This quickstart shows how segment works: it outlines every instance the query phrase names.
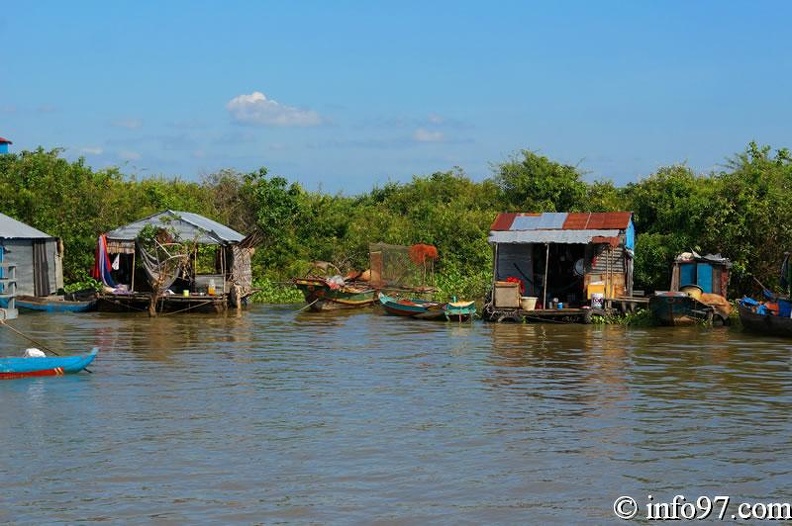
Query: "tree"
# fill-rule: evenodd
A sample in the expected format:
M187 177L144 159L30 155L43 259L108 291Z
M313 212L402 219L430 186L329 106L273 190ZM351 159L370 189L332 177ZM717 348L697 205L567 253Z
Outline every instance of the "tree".
M529 150L522 150L519 156L515 156L511 159L496 166L495 180L501 191L501 200L513 211L550 212L563 212L585 210L586 185L575 167L558 163Z

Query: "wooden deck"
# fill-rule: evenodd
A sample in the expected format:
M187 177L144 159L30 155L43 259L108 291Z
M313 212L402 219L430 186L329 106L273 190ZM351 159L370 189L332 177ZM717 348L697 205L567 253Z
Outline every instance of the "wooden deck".
M174 294L159 297L156 302L156 313L165 313L193 312L202 313L221 313L228 310L228 294L213 295L201 294L192 294L188 296ZM150 293L137 293L121 294L103 293L98 295L97 310L101 312L144 312L148 313L152 297Z
M485 306L482 315L483 319L493 322L511 322L528 323L532 322L561 323L591 323L593 316L602 316L635 312L648 307L648 298L641 296L622 296L615 298L604 298L602 308L594 308L586 306L579 308L545 309L525 310L520 308L494 307L490 305Z

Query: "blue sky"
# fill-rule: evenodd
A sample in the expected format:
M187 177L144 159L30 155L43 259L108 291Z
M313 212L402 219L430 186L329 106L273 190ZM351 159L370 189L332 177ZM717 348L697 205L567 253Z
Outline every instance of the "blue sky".
M493 175L493 166L526 149L578 167L588 181L605 178L620 186L649 176L660 167L684 162L698 173L716 170L753 140L775 148L792 147L792 2L784 0L740 1L681 0L515 1L478 2L464 1L182 1L7 0L0 5L0 135L14 141L10 151L63 148L71 161L81 156L96 169L114 165L129 175L177 177L190 181L224 168L245 172L263 167L312 191L357 195L383 185L458 167L477 181Z

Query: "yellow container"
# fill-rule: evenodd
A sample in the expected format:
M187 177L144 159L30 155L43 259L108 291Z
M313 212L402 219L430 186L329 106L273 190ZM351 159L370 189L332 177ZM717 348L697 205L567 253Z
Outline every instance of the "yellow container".
M605 296L606 286L604 282L591 282L587 287L587 299L592 299L593 294L600 294L602 298Z

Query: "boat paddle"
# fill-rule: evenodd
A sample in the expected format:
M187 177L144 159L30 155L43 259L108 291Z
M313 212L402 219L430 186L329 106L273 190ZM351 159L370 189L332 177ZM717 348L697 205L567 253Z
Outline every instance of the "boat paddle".
M25 334L12 326L7 324L5 320L0 320L0 325L1 325L9 329L16 334L24 338L47 351L56 356L60 356L60 354L54 350L40 342ZM92 371L85 367L85 371L92 374Z
M300 312L309 308L319 301L319 298L317 298L317 299L297 310L299 311L296 312Z

